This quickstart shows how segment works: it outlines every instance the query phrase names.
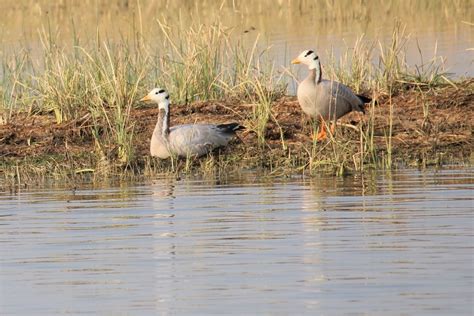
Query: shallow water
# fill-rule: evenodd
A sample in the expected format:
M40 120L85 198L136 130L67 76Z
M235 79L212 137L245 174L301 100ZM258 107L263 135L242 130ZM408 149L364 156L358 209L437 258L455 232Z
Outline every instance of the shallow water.
M149 0L134 1L124 0L90 0L70 2L41 0L5 0L0 2L0 10L4 13L0 22L0 57L24 49L33 51L43 45L49 45L40 35L50 34L59 45L86 45L97 40L112 44L127 39L134 46L136 33L140 33L140 40L158 44L165 41L159 33L158 19L173 29L187 30L190 24L210 24L218 21L238 34L243 34L251 43L259 33L260 43L271 46L276 68L289 67L290 60L304 49L316 49L322 56L323 65L329 62L329 56L332 50L336 58L352 47L357 39L364 35L367 42L376 43L374 49L378 50L378 40L388 45L392 37L392 33L397 23L406 28L405 33L410 39L406 46L408 64L428 67L428 60L440 55L445 58L445 70L458 76L474 76L474 5L472 1L464 0L441 1L417 0L352 1L348 0L328 1L286 1L282 0L244 1L200 1L196 2L184 0L169 1Z
M403 171L390 174L378 173L368 177L326 177L265 181L251 174L241 178L222 182L160 179L144 183L132 183L100 188L85 185L74 189L67 185L32 188L14 193L0 192L0 310L2 315L101 314L268 314L273 315L296 314L424 314L457 315L473 313L473 209L474 169L437 171Z

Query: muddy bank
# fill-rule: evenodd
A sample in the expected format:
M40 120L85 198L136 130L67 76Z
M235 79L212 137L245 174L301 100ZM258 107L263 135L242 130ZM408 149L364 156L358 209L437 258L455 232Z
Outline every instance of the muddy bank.
M421 92L414 89L409 89L392 97L382 96L378 98L378 104L367 108L367 114L351 113L339 121L334 140L329 139L318 144L313 143L311 133L314 125L301 111L295 97L281 97L273 103L270 117L265 129L265 143L259 145L256 133L252 131L252 116L253 104L233 100L198 102L188 105L172 105L171 124L198 122L220 123L236 121L246 125L249 129L240 133L237 139L231 143L231 147L221 151L221 155L233 156L233 159L244 160L247 167L276 167L270 164L291 165L298 170L307 166L305 160L326 160L354 164L373 162L375 158L388 157L395 165L472 163L474 112L474 80L470 79L459 84ZM76 166L95 168L100 155L111 161L117 158L117 149L113 142L104 142L99 147L93 136L91 115L85 114L69 122L56 125L52 114L45 113L32 115L20 114L14 116L8 124L0 125L0 162L4 167L26 163L54 163L66 165L69 160ZM148 150L149 139L155 124L158 112L155 106L144 106L138 103L129 116L133 132L133 160L126 164L140 169L149 155ZM105 138L111 136L99 131L99 137Z

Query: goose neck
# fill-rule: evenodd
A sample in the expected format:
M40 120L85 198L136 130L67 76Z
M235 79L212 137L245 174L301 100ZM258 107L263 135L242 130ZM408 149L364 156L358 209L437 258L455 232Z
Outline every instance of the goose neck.
M158 121L155 127L154 134L157 134L164 138L167 138L169 134L170 130L170 121L169 104L166 106L162 106L162 104L160 104L159 109Z
M309 67L309 72L310 70L309 76L313 82L318 83L320 83L322 79L322 75L321 66L319 60L315 60Z

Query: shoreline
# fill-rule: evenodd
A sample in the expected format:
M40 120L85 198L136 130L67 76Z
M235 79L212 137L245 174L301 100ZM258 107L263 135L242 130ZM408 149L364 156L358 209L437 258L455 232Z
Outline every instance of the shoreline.
M383 95L377 98L378 105L366 105L366 115L351 113L338 120L335 136L322 142L314 142L311 137L314 124L303 114L295 97L282 95L271 102L265 127L254 125L260 121L252 119L258 105L230 99L223 100L195 102L188 105L171 104L171 124L237 122L247 127L229 146L202 158L160 160L149 155L149 140L157 118L158 110L155 106L144 106L137 102L130 110L131 157L127 162L121 161L118 145L103 140L110 136L106 132L94 129L91 114L85 113L75 119L57 124L53 113L40 113L32 115L18 113L6 124L0 125L0 152L1 178L12 181L17 178L25 179L39 177L73 177L85 174L96 176L127 175L149 176L159 174L222 174L247 169L261 170L265 173L286 174L329 172L339 175L371 169L389 169L403 167L460 164L473 165L474 79L469 78L453 85L446 85L425 91L415 89L401 90L393 96Z

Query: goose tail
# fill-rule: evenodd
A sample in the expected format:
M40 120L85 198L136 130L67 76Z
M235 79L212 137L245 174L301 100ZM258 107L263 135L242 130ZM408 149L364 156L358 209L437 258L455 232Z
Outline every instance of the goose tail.
M364 96L365 95L356 95L362 103L357 110L365 114L365 104L370 103L372 102L372 98ZM376 105L378 104L377 100L375 100L374 104Z
M226 124L221 124L217 125L217 128L223 132L226 133L232 134L236 132L237 131L245 129L246 128L238 123L228 123Z
M365 105L365 103L369 103L373 100L372 99L363 95L356 95Z

